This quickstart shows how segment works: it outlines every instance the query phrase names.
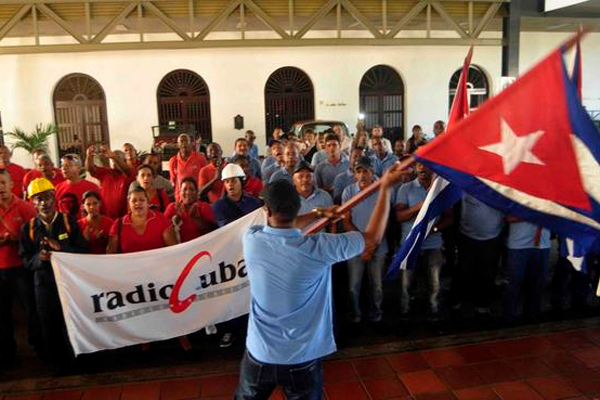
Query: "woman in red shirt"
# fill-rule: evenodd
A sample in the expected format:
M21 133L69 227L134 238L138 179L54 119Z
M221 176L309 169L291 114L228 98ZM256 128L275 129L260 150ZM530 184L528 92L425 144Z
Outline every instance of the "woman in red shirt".
M180 193L181 201L169 204L165 212L165 216L172 221L176 231L179 233L180 242L186 242L201 236L215 229L216 225L211 205L208 203L198 200L198 188L196 180L192 177L186 177L181 182Z
M82 197L82 203L84 218L78 219L78 224L81 229L83 236L87 241L89 246L89 252L92 254L106 254L110 231L114 221L108 217L100 214L101 198L99 193L95 191L86 191Z
M136 180L140 187L144 189L148 195L149 201L149 206L151 210L155 210L164 213L170 202L168 196L164 190L154 188L154 180L156 176L156 173L152 167L144 164L138 167L137 172Z

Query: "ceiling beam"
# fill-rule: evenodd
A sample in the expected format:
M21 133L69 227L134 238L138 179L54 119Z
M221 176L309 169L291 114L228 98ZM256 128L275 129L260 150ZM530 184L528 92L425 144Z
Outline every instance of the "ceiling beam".
M1 4L19 4L23 5L40 4L55 4L76 3L80 4L87 0L1 0ZM497 2L504 3L510 3L512 0L436 0L442 2L450 2L467 3L471 1L475 3L493 3ZM133 0L90 0L90 2L95 3L129 3ZM141 0L144 1L152 1L150 0Z
M482 18L477 26L470 35L473 37L478 37L483 31L496 14L502 5L502 3L491 3L488 9Z
M84 43L88 41L73 29L69 24L45 4L37 4L36 8L58 25L66 32L76 40L80 43Z
M317 22L330 12L332 8L336 6L339 0L329 0L314 14L312 16L307 22L294 36L294 38L299 39L303 37L315 24Z
M261 8L252 0L244 0L244 4L255 14L257 18L272 29L279 34L280 37L285 38L289 38L290 36L284 29L279 26L275 20L271 17Z
M447 23L451 25L458 34L464 39L469 38L469 34L467 34L461 26L450 16L442 5L438 1L434 1L430 3L437 12Z
M146 1L141 3L143 7L153 14L161 21L166 25L175 33L184 40L190 40L190 37L182 27L170 18L150 1Z
M8 32L19 22L20 22L23 17L32 9L32 5L28 4L30 5L25 5L20 8L0 29L0 40L5 37Z
M139 2L129 2L129 4L124 7L121 12L114 17L99 33L95 35L91 42L94 43L100 43L109 35L116 25L120 23L125 18L136 8Z
M231 14L240 4L242 0L231 0L228 4L216 17L211 20L207 26L201 31L199 33L194 39L195 40L200 41L204 39L220 22Z
M426 0L421 0L397 23L392 27L390 31L387 35L388 38L392 38L396 36L400 32L404 26L418 15L428 4Z
M368 30L369 30L374 37L379 38L383 37L382 33L377 29L365 15L361 12L348 0L341 0L341 3L344 8L357 20Z

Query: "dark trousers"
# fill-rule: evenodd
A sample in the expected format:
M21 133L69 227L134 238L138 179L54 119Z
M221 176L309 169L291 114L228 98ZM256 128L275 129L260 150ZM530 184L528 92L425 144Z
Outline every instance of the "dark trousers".
M41 348L42 340L40 325L36 310L35 303L33 285L33 278L31 272L21 267L14 267L16 268L0 269L0 357L12 358L16 352L16 344L14 336L14 327L12 311L13 301L13 297L16 298L21 307L24 309L27 319L27 326L28 340L29 344L37 348Z
M68 367L72 365L74 361L73 351L69 343L64 318L52 269L46 268L38 270L34 271L34 286L37 311L40 319L43 337L44 347L50 363L55 367L59 368Z
M246 351L241 363L239 381L234 400L268 399L278 384L282 386L288 400L320 400L322 396L323 376L322 361L318 359L299 364L289 365L265 364L256 360Z
M454 272L451 287L451 302L454 307L468 301L472 302L477 309L489 308L493 300L495 285L495 279L500 258L502 245L499 237L488 240L475 240L461 233L458 239L458 265Z
M504 296L504 316L509 321L513 320L517 314L518 302L520 294L524 298L523 305L523 313L530 317L537 317L541 311L541 305L547 278L548 271L549 249L541 249L532 248L528 249L507 249L506 272L507 284Z
M564 310L567 297L570 292L571 300L571 308L575 310L581 310L585 308L588 296L591 290L591 281L588 273L575 270L566 258L560 257L555 267L551 290L551 301L553 309L559 311Z

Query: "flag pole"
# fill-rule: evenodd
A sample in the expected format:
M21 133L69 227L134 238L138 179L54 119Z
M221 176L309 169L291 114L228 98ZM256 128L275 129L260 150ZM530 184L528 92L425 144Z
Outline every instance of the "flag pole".
M380 189L380 180L374 182L336 209L338 213L344 213L355 207L359 203ZM322 218L308 229L304 233L309 234L315 233L322 229L332 221L328 218ZM405 170L414 164L416 161L414 157L410 156L409 158L396 162L399 166L400 170Z

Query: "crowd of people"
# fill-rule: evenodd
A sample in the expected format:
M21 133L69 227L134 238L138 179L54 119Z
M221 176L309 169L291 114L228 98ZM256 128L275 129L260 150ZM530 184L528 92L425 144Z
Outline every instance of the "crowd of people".
M189 241L230 223L263 206L263 189L281 180L289 181L301 199L296 228L305 230L321 217L335 215L336 206L355 196L428 141L421 127L415 124L408 140L389 141L378 124L368 132L361 123L353 137L346 136L339 125L320 133L307 129L300 138L276 128L262 153L251 130L235 141L232 154L226 158L219 143L209 143L202 152L188 133L177 136L178 153L169 160L168 180L161 171L162 155L153 151L141 157L130 142L117 151L101 144L89 147L83 156L68 154L61 157L58 169L49 155L40 150L33 154L34 169L28 171L11 161L11 149L0 145L0 362L10 365L17 356L12 310L13 298L19 301L27 317L28 340L42 360L49 362L59 374L69 369L73 362L50 260L52 251L100 254L128 253L159 248ZM415 303L423 293L427 304L427 319L433 331L441 335L447 326L441 310L446 309L459 318L465 303L474 307L476 318L490 319L498 278L506 282L502 296L502 317L508 324L516 321L521 298L524 317L536 321L542 310L542 300L548 281L551 234L547 229L499 212L466 193L458 205L439 216L422 246L416 269L402 270L398 284L400 295L398 310L383 310L383 277L391 258L406 238L435 177L426 165L418 163L403 172L402 182L394 186L389 199L390 212L382 216L387 227L385 239L347 260L347 324L366 322L381 328L384 312L397 314L399 334L406 334L415 317ZM597 262L591 255L586 270L576 271L566 258L559 258L552 283L552 306L559 311L569 306L585 309ZM341 221L326 228L331 232L367 231L380 197L377 191L349 211ZM205 332L221 334L220 347L228 347L243 334L248 317L241 317L214 327L207 327ZM452 278L448 296L442 296L441 272ZM432 140L444 133L444 121L434 123ZM185 336L178 339L184 351L193 347Z

